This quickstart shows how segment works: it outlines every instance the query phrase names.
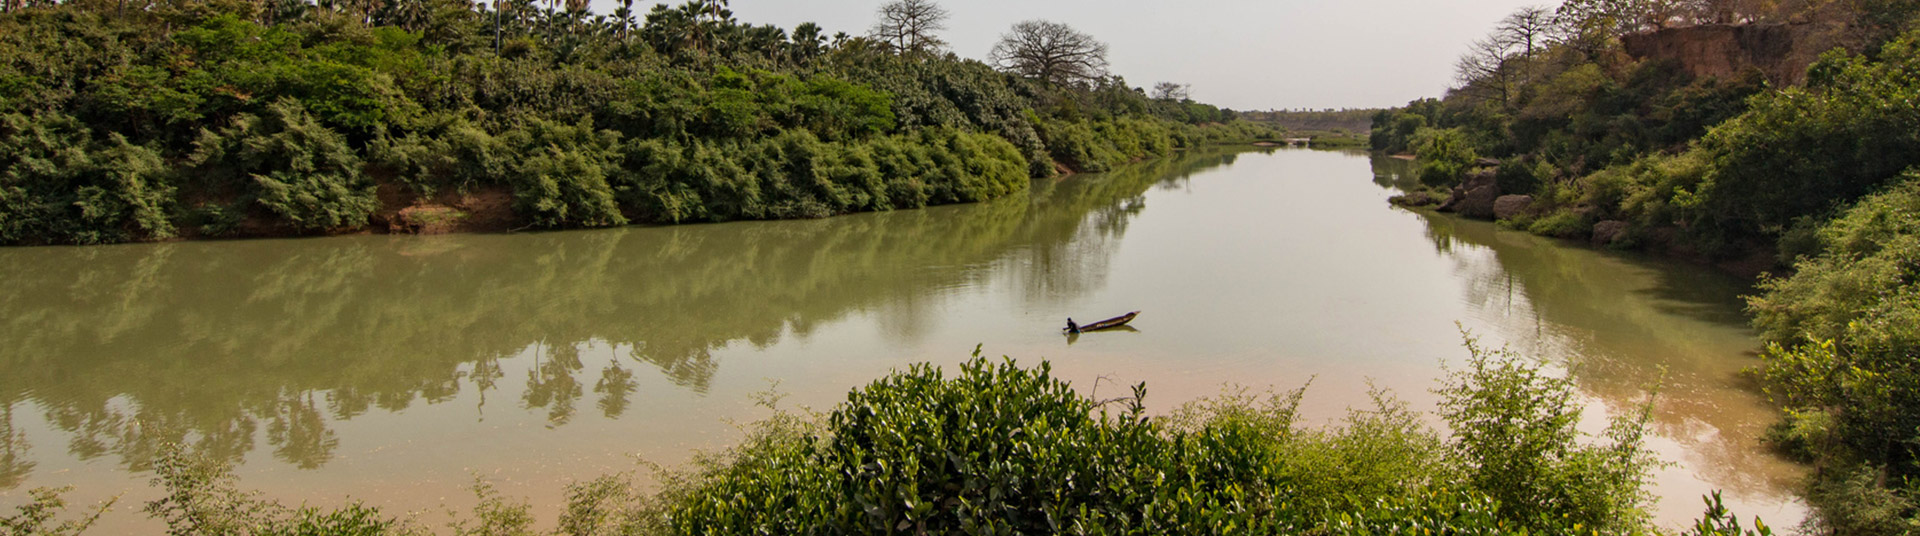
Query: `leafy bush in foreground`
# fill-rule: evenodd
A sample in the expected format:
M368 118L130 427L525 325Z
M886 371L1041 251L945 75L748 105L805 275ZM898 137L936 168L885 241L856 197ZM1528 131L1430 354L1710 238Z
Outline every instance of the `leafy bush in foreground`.
M1582 445L1570 384L1515 361L1512 355L1473 347L1469 367L1448 380L1442 413L1460 434L1448 442L1418 424L1414 413L1380 393L1374 411L1354 413L1340 428L1303 429L1293 421L1300 391L1263 400L1238 394L1190 405L1165 420L1144 415L1144 384L1116 408L1075 393L1043 364L1034 370L975 358L950 379L933 367L917 366L858 390L824 421L758 434L755 440L707 462L701 471L662 497L675 533L842 533L908 531L943 534L1004 533L1254 533L1415 534L1428 529L1452 534L1605 532L1630 533L1646 529L1644 479L1652 463L1642 445L1645 412L1615 421L1605 445Z
M1374 408L1352 412L1337 426L1305 428L1295 418L1305 389L1259 395L1240 390L1185 405L1162 418L1146 414L1143 383L1128 396L1103 401L1080 395L1042 364L1034 369L976 356L950 375L930 365L916 365L851 392L846 402L827 415L780 413L749 428L746 440L729 450L698 456L690 471L666 473L660 493L642 494L625 473L573 484L555 534L579 536L625 534L1322 534L1327 535L1646 534L1644 483L1651 463L1642 445L1647 409L1613 421L1604 443L1591 444L1573 427L1579 413L1569 381L1551 378L1507 351L1486 351L1469 340L1470 359L1437 390L1445 399L1440 413L1457 433L1446 438L1424 425L1421 416L1383 391L1373 392ZM427 531L358 503L335 510L288 508L237 489L229 472L174 450L157 461L155 482L167 492L145 508L175 535L332 534L419 534ZM456 534L537 534L530 506L504 499L484 482L478 485L479 507L452 526ZM1738 522L1710 499L1708 514L1690 534L1743 534ZM46 497L13 519L50 520L60 507L56 491Z

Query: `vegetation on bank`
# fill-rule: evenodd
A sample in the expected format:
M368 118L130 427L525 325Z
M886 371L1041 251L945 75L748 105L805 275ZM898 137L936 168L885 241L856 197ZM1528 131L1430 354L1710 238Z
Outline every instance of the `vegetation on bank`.
M1104 70L1104 58L1069 77L961 58L922 41L909 48L882 38L827 33L812 23L788 29L739 23L721 0L704 0L637 14L630 2L611 14L591 14L582 3L400 1L382 4L191 0L151 4L80 1L8 3L0 8L0 244L89 244L204 236L331 233L406 227L409 206L449 208L462 216L492 210L512 228L578 228L640 223L807 217L983 200L1026 189L1028 177L1050 176L1060 170L1093 171L1202 144L1274 137L1273 129L1234 121L1234 112L1184 99L1154 99Z
M1920 527L1920 459L1913 454L1920 435L1920 236L1920 2L1905 0L1781 3L1702 2L1708 11L1660 11L1671 3L1571 0L1556 10L1522 9L1462 60L1460 86L1443 99L1420 100L1376 116L1372 144L1378 150L1419 154L1424 185L1461 194L1493 184L1495 194L1530 195L1522 210L1500 215L1506 224L1540 234L1600 242L1617 247L1651 247L1717 259L1757 256L1783 274L1764 278L1749 308L1770 345L1760 372L1768 393L1788 413L1768 439L1816 467L1807 489L1818 529L1840 534L1908 534ZM1639 60L1623 52L1622 39L1676 21L1785 23L1787 28L1837 28L1835 46L1806 68L1803 85L1768 79L1755 69L1730 77L1691 77L1673 61ZM1498 166L1482 166L1480 157L1498 158Z
M1314 148L1342 149L1350 148L1363 149L1369 146L1370 127L1373 116L1383 111L1378 109L1330 109L1326 110L1291 110L1241 111L1238 116L1243 120L1270 124L1285 130L1288 138L1311 138Z
M613 475L572 485L554 534L844 534L905 532L926 534L1113 533L1252 534L1650 534L1645 508L1647 472L1656 464L1644 446L1649 406L1616 417L1601 438L1589 437L1576 429L1581 413L1570 381L1549 375L1512 353L1485 349L1468 340L1469 357L1436 391L1444 400L1438 412L1454 432L1445 436L1426 427L1421 416L1386 392L1373 392L1374 405L1326 428L1306 428L1295 415L1305 389L1259 395L1241 391L1187 404L1163 418L1146 414L1144 383L1127 396L1101 401L1078 393L1048 370L977 357L951 374L920 364L850 392L848 400L826 415L781 412L752 426L743 444L701 458L686 471L669 474L659 493L640 493L628 475ZM176 535L281 534L417 534L429 531L360 503L333 510L286 507L239 489L225 468L175 450L155 462L155 483L167 492L143 508ZM477 509L451 526L456 534L538 534L528 505L507 500L482 482ZM1 524L8 534L81 533L87 520L64 521L57 491L46 491ZM1764 524L1748 531L1712 499L1707 516L1685 534L1767 534Z

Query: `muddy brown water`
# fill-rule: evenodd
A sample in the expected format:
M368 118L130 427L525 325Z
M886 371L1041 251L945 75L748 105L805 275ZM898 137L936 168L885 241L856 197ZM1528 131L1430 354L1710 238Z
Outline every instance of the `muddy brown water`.
M1585 248L1472 222L1392 208L1385 201L1409 164L1357 153L1286 150L1191 153L1110 173L1036 181L1030 195L982 204L812 220L503 235L375 236L0 250L0 509L23 504L31 488L70 486L79 505L121 496L96 533L159 532L138 507L159 494L147 485L151 456L162 442L179 441L234 463L242 485L290 504L359 500L436 525L474 502L467 488L479 477L510 497L528 499L551 525L566 482L640 468L636 459L671 465L740 437L732 423L764 417L753 394L780 391L786 404L828 409L851 389L914 362L959 363L975 348L1033 363L1044 357L1082 392L1119 392L1145 380L1155 411L1220 392L1225 384L1292 388L1313 379L1304 410L1323 423L1366 403L1368 384L1388 388L1417 407L1430 409L1443 362L1463 358L1460 329L1536 357L1573 377L1594 418L1636 407L1648 385L1661 382L1653 444L1670 465L1656 474L1657 519L1671 527L1698 515L1701 495L1720 488L1736 511L1785 527L1805 515L1793 491L1801 469L1767 454L1756 439L1775 416L1741 373L1760 346L1739 312L1742 282L1693 266ZM1138 309L1132 331L1061 336L1065 319L1096 320Z

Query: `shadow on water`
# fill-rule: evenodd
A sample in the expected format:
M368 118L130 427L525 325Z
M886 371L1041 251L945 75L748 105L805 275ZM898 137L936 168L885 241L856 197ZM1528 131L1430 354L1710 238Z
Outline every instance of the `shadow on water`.
M1035 181L1030 196L980 204L826 219L492 236L359 237L0 250L0 273L7 274L8 291L0 294L0 371L0 490L20 486L34 470L15 412L36 409L67 438L67 453L81 460L112 457L128 470L144 470L162 442L179 442L219 459L238 462L263 436L275 459L310 469L332 460L341 440L327 422L453 400L464 389L478 390L480 404L505 381L525 381L520 408L545 414L549 426L566 425L590 391L594 408L610 418L628 412L640 369L651 369L692 393L705 393L719 366L715 351L741 342L763 347L856 313L885 307L892 326L911 337L919 317L934 315L943 289L966 288L996 269L1018 271L1026 290L1043 299L1063 299L1101 288L1112 247L1144 207L1143 194L1157 184L1172 188L1195 171L1233 163L1234 153L1215 150L1155 161L1106 175ZM632 359L606 364L589 386L581 346L612 346ZM524 380L507 378L502 362L531 351L535 362Z

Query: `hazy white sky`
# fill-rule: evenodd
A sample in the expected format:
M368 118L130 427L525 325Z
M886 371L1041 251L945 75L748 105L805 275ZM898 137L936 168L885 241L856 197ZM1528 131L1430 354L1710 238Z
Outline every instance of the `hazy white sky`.
M1063 22L1109 43L1111 69L1136 87L1149 87L1160 80L1192 84L1195 99L1240 110L1397 106L1415 98L1441 95L1451 82L1453 62L1471 41L1485 35L1499 19L1520 6L1557 4L1546 0L944 0L952 16L944 36L958 55L983 60L999 36L1014 23L1032 18ZM755 24L775 24L789 29L801 22L816 22L829 32L866 33L882 0L731 0L736 18ZM616 0L593 0L595 12L607 13L617 6ZM644 13L656 1L638 0L635 7Z

